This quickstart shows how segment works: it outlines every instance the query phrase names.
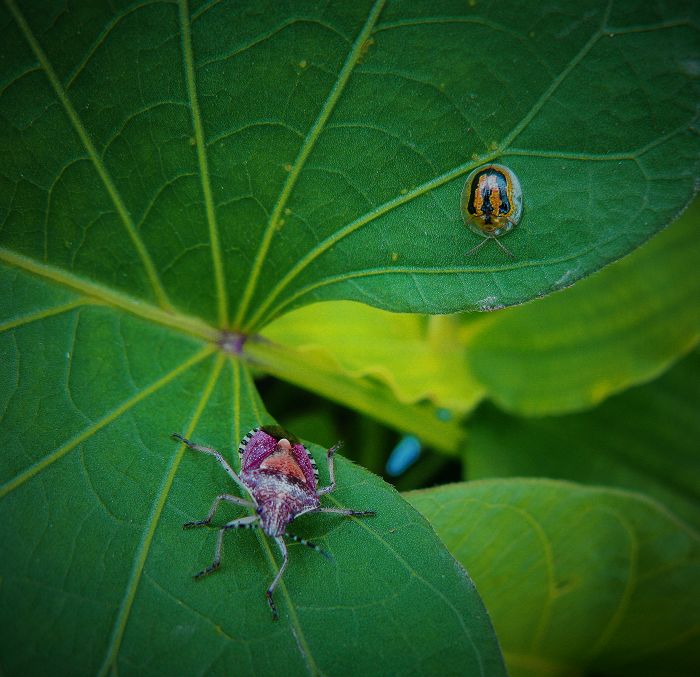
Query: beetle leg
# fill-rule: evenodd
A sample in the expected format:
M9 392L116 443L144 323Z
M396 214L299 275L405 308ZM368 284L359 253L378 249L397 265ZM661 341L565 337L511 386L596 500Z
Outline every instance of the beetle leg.
M219 568L221 559L222 543L225 532L231 529L240 528L253 528L258 526L258 515L251 515L231 521L220 528L217 537L214 560L208 567L199 572L194 575L195 580L198 580L204 576L214 572Z
M336 485L334 467L334 458L335 452L343 446L343 443L340 441L327 450L327 459L329 471L330 483L329 485L318 490L317 491L317 497L331 492L335 489Z
M255 507L253 503L244 499L228 494L222 494L216 497L206 518L202 520L190 522L183 524L183 529L187 529L196 527L209 525L215 514L221 501L225 501L248 508L253 508Z
M484 237L484 239L478 244L469 250L466 254L466 256L468 256L475 252L485 245L488 240L493 238L488 237Z
M267 600L273 616L273 620L278 620L279 617L276 606L273 599L273 593L283 574L287 566L288 560L288 556L287 549L282 537L276 536L274 539L281 551L283 558L282 564L266 592Z
M202 446L194 443L178 433L172 433L171 437L185 444L190 450L197 451L214 456L227 473L239 486L242 489L247 493L250 493L239 477L219 452L212 448Z
M508 255L512 258L516 258L514 254L507 249L499 240L498 238L490 238L493 239L499 247Z

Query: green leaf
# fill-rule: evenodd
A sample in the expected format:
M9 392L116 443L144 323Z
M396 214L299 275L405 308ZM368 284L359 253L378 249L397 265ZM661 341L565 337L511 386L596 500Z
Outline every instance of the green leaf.
M595 674L643 676L696 674L699 653L698 632L700 625L700 540L697 533L679 521L661 505L638 494L603 488L586 488L569 483L547 480L500 480L451 485L404 495L426 516L451 551L473 576L496 627L511 677Z
M422 518L379 478L341 458L336 461L338 488L324 500L327 505L377 510L374 518L308 515L293 524L289 531L317 543L333 555L332 563L300 545L290 544L290 566L276 594L281 620L273 622L263 594L274 574L279 557L265 538L247 531L227 534L221 571L197 583L190 577L213 559L216 533L207 529L183 532L181 524L205 516L216 494L232 491L232 483L212 458L190 452L168 438L172 430L230 453L248 429L271 420L259 401L247 368L214 347L101 305L59 292L27 275L0 267L0 290L14 292L4 298L0 345L4 363L1 406L4 454L0 457L0 516L3 555L0 567L0 652L8 674L108 674L230 674L233 665L239 674L406 673L418 670L505 676L496 638L473 585ZM328 480L323 450L313 445L324 485ZM216 524L241 515L241 509L221 508Z
M240 3L157 3L74 7L7 0L0 13L3 36L0 111L2 117L0 199L2 259L63 282L67 272L169 311L173 308L223 326L253 330L283 311L317 300L353 299L396 311L446 312L519 303L567 285L631 251L675 218L694 193L700 153L696 123L697 4L658 7L639 2L591 0L574 8L503 2L495 14L479 4L367 2L287 6L272 3L253 12ZM460 194L469 170L494 159L507 164L520 176L526 205L522 223L507 239L514 261L493 244L467 257L478 238L461 223Z
M469 444L463 451L469 479L515 476L549 477L574 480L591 484L606 484L644 492L664 503L696 527L700 527L700 453L697 447L700 431L698 404L700 400L700 353L694 352L657 380L616 396L589 412L569 416L523 419L507 416L491 408L480 409L470 422Z

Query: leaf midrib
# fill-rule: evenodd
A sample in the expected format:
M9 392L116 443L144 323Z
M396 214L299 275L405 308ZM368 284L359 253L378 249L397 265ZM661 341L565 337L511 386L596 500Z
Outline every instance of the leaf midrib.
M186 80L195 135L195 142L209 234L215 282L219 324L222 328L226 328L228 324L228 299L218 227L212 192L203 124L199 104L197 93L189 13L188 0L179 0L182 48L185 65Z
M132 572L126 587L124 596L118 610L99 675L105 675L115 668L120 647L133 604L158 524L181 461L187 448L183 443L169 466L147 522L147 527L135 554ZM225 355L218 353L210 374L186 431L186 437L191 436L211 396L225 361Z

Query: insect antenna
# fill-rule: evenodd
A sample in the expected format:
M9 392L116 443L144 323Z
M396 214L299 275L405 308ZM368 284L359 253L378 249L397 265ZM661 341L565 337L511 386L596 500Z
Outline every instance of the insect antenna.
M319 546L310 541L288 533L289 532L285 532L284 537L301 544L306 546L314 550L329 560L333 559L331 554L324 550Z

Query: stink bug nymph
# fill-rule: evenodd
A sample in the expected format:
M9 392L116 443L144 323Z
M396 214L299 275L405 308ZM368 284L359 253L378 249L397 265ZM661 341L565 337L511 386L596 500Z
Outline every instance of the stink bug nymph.
M208 514L204 519L184 524L184 529L210 525L220 503L224 501L255 510L255 514L233 520L223 525L218 532L214 560L209 566L193 576L197 580L217 570L220 565L223 536L228 530L240 528L260 528L275 541L282 555L282 563L266 592L266 597L275 621L279 618L272 595L287 566L288 556L284 538L306 545L328 558L329 554L313 543L286 532L287 525L300 515L307 513L331 513L349 516L373 516L374 512L338 508L320 507L320 497L335 490L334 454L341 447L340 442L327 450L330 485L318 488L318 471L313 458L307 448L295 437L277 426L262 426L249 431L238 446L242 470L238 475L217 450L193 443L176 432L171 435L190 449L214 456L230 477L253 500L248 500L229 494L220 494L214 501Z
M461 203L462 213L465 223L472 231L485 239L466 253L469 255L481 248L487 241L494 240L506 254L514 258L513 254L497 239L512 230L520 221L523 208L522 190L518 179L514 172L505 166L497 164L489 164L473 170L467 178L462 192Z

